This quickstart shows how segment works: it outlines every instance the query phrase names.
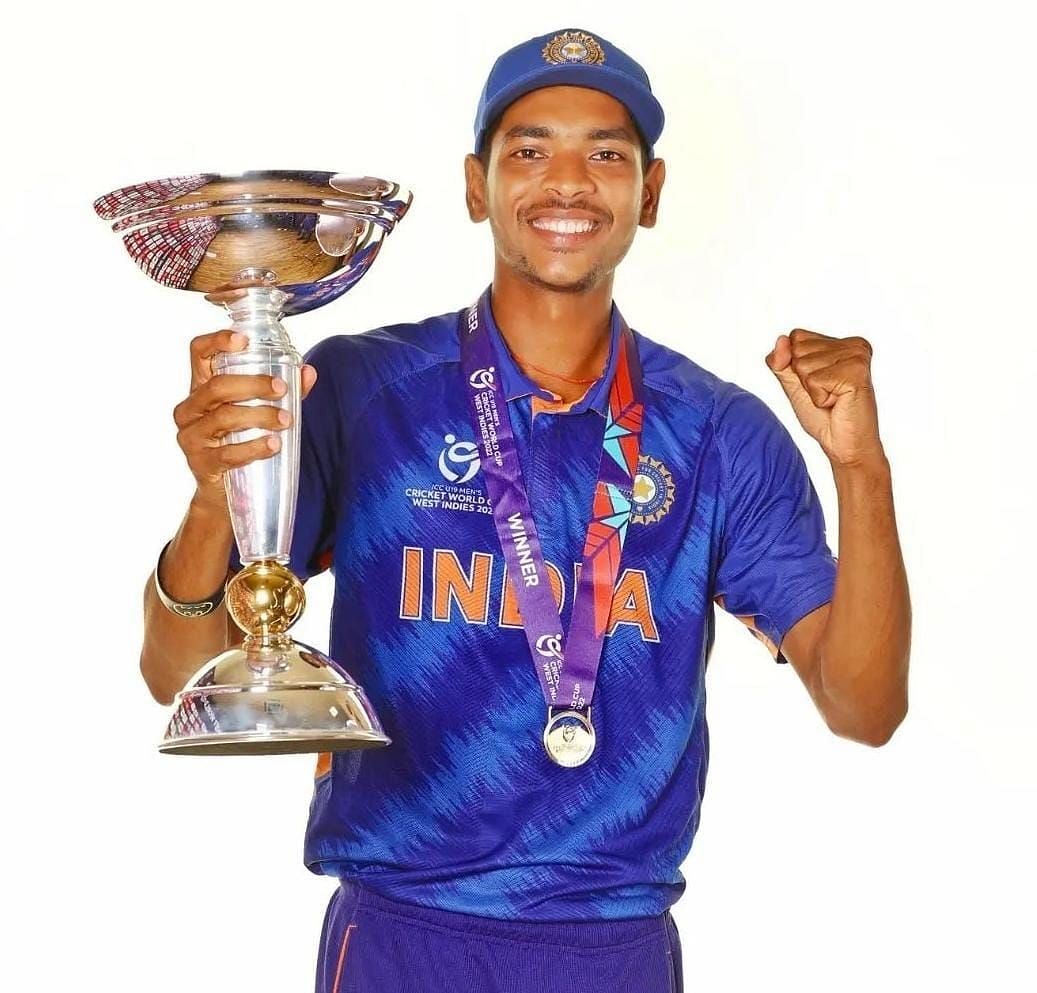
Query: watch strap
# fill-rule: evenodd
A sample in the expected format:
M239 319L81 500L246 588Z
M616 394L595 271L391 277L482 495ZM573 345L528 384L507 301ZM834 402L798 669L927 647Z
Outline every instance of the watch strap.
M159 598L163 605L173 613L186 618L193 618L206 616L211 613L222 603L225 593L225 584L207 598L194 602L181 602L171 598L162 587L159 577L160 568L165 553L172 542L171 538L161 550L153 575L155 588Z

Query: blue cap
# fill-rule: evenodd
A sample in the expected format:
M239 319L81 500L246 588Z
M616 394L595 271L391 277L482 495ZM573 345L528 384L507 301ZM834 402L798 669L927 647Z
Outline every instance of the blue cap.
M571 29L546 34L521 43L500 56L493 65L481 94L475 121L475 153L479 153L487 129L496 116L520 96L540 88L559 85L573 85L596 89L611 95L625 105L648 145L649 158L654 157L654 145L662 132L664 121L663 109L652 93L648 76L642 67L628 55L603 38L578 29Z

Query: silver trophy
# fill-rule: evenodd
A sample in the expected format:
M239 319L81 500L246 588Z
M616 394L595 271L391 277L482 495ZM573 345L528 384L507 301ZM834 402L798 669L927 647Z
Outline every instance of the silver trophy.
M171 178L120 189L98 199L93 207L122 237L129 254L148 275L163 285L200 292L231 315L229 327L249 338L246 350L218 354L213 361L214 373L280 376L289 386L278 404L293 416L278 453L224 473L230 514L243 568L226 585L227 610L245 634L243 643L206 662L177 696L159 751L178 754L260 754L326 752L382 746L390 743L363 691L340 664L285 634L305 609L304 587L288 567L298 491L301 411L301 358L286 334L280 318L321 307L349 290L371 266L386 236L409 208L412 195L391 181L326 172L260 171L232 175L204 174ZM270 432L252 428L228 434L223 443L239 443Z

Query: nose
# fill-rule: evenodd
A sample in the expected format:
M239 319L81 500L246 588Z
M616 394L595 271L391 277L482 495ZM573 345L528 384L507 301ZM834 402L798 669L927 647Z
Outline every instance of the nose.
M594 184L589 174L584 156L577 152L561 152L551 156L543 175L543 184L544 190L564 199L571 199L591 193L594 189Z

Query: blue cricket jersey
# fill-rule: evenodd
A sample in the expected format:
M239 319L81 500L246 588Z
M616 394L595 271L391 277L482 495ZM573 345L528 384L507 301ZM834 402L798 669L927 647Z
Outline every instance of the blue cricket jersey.
M713 641L715 598L776 647L794 622L832 598L836 563L827 544L822 510L800 452L782 423L759 398L634 331L644 376L645 418L631 517L593 700L597 747L586 766L562 769L547 757L542 740L546 711L487 500L462 380L457 311L415 323L326 338L305 355L320 376L303 405L300 489L290 565L303 580L330 566L335 578L329 652L363 686L393 743L382 749L320 756L304 846L304 863L315 873L351 878L396 900L481 916L533 920L621 919L661 914L686 886L680 870L698 826L709 755L704 676ZM568 626L595 481L619 328L613 307L611 356L604 376L575 404L562 404L520 372L492 320L490 326L529 497L563 623Z

